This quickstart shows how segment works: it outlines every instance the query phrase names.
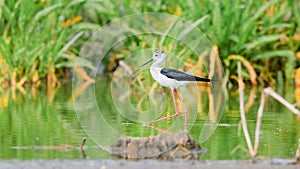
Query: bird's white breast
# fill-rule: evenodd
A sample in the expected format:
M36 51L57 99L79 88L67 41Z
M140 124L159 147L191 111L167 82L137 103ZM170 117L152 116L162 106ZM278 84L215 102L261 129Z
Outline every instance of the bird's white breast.
M150 72L154 79L155 80L161 85L165 87L176 88L181 87L179 86L185 85L191 82L185 81L177 81L174 79L169 78L166 76L160 73L162 68L152 67L150 69Z

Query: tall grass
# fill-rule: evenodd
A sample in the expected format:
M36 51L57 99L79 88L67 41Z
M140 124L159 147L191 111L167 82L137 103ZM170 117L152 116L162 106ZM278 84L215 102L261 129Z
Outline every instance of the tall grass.
M0 69L0 81L15 84L19 83L21 85L25 82L37 82L41 78L49 76L49 79L57 79L50 76L55 76L56 66L58 63L63 62L63 55L77 39L81 37L81 32L73 28L73 25L80 21L83 18L80 16L76 16L80 10L84 2L76 0L71 2L63 0L59 1L52 1L12 0L7 0L0 2L0 36Z
M219 49L221 59L225 66L226 76L230 83L230 76L236 74L236 62L229 55L237 55L249 62L258 75L259 82L274 82L278 79L285 78L287 82L291 82L296 66L296 60L295 53L300 50L300 15L299 11L300 2L291 0L266 0L262 1L250 0L227 0L223 1L209 0L201 0L197 1L191 0L165 1L161 0L153 1L136 1L126 0L122 1L102 0L76 0L72 1L60 0L49 1L45 0L38 1L22 0L0 1L0 69L0 82L15 83L29 81L34 82L38 79L49 76L57 76L59 72L64 72L64 67L70 67L80 49L80 45L73 45L79 39L84 40L82 34L83 30L95 31L103 25L123 16L143 12L162 12L177 15L184 19L197 23L201 17L208 16L198 26L211 40ZM142 49L145 39L137 37L132 39L128 44L128 49ZM167 40L160 44L166 46L172 45L173 41ZM113 61L105 61L106 67L110 67ZM243 72L245 78L250 78L250 72ZM125 52L117 51L121 54Z
M229 60L230 55L235 54L243 56L246 60L250 61L252 65L261 76L259 77L263 80L271 81L276 78L278 71L284 72L287 82L293 77L296 64L296 60L295 53L300 50L300 41L293 38L295 36L300 34L299 25L299 7L299 2L293 1L276 0L256 1L252 0L248 1L239 0L231 1L223 1L203 0L201 4L195 5L194 1L188 1L189 6L193 6L192 11L186 14L187 18L196 18L205 14L210 16L207 21L199 26L211 39L219 48L220 52L220 56L225 65L225 70L231 74L236 74L236 64ZM249 77L250 73L246 73Z
M278 75L283 75L287 82L291 82L296 66L296 60L295 53L300 50L300 38L294 38L300 35L299 22L300 22L299 5L299 1L285 0L272 0L258 1L252 0L248 1L240 0L227 0L223 1L207 0L195 1L191 0L167 1L158 0L154 2L134 1L126 0L119 3L111 1L86 3L88 8L84 8L86 18L93 22L103 24L120 17L138 12L164 12L174 14L188 20L196 22L199 18L208 15L208 18L198 26L212 41L219 48L221 60L223 61L228 78L232 75L236 74L236 62L230 59L230 55L240 55L243 59L249 61L258 74L259 81L272 83L276 80ZM250 78L250 73L244 72L246 78ZM143 39L137 39L137 41L143 41Z

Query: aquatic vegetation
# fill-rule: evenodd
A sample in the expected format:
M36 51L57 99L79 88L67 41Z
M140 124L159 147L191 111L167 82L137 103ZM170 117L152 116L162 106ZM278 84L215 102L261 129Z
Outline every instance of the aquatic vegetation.
M251 81L251 84L256 84L255 80L260 84L266 83L272 85L279 79L278 73L284 78L287 83L291 83L298 63L297 58L300 45L300 33L299 24L300 16L298 11L300 3L295 1L268 0L264 1L244 1L240 0L232 1L214 1L210 0L194 1L179 0L175 2L156 1L152 3L147 2L124 1L121 3L113 3L110 1L103 2L95 5L96 2L88 2L90 8L83 8L89 19L100 24L104 24L120 17L138 12L164 12L173 14L193 22L210 38L213 44L217 46L220 57L225 67L227 82L231 83L231 75L236 75L236 61L232 61L231 55L241 55L240 59L249 61L247 67L252 67L250 71L243 71L245 78ZM137 38L127 43L128 48L141 49L151 46L154 42L147 42L146 38ZM161 40L160 45L163 50L176 48L176 44L171 40ZM183 59L191 57L196 62L197 56L186 55ZM203 17L206 18L199 24L196 22ZM178 55L182 54L182 48L178 48ZM116 53L122 53L122 51L116 51Z
M125 0L121 2L96 0L76 0L72 1L60 0L49 1L45 0L38 1L22 0L5 0L0 2L0 83L5 86L10 84L22 86L26 83L39 84L41 79L47 79L54 86L57 82L57 77L65 76L70 68L74 67L74 61L78 55L82 45L87 38L88 32L92 33L113 20L131 14L143 12L159 12L173 14L192 22L206 34L217 48L221 59L225 67L225 81L233 84L236 73L236 60L248 61L247 68L253 67L243 72L246 78L253 84L260 84L267 83L272 85L281 79L292 84L296 69L299 64L300 36L300 15L298 10L300 6L300 1L267 0L263 1L245 1L241 0L225 1L201 0L202 1L180 0L175 2L158 0L154 2ZM118 65L118 61L124 59L129 50L133 51L153 46L156 42L164 50L173 48L180 55L184 54L183 59L193 64L197 62L197 56L193 56L191 52L177 45L170 39L164 38L158 42L141 37L135 37L125 42L126 50L115 50L113 57L105 58L103 62L106 71L111 72ZM232 59L232 55L240 55L239 59ZM135 30L127 29L128 33Z
M37 83L43 78L47 77L48 81L52 81L53 84L57 83L57 78L62 70L58 70L55 66L65 61L64 56L69 49L71 54L77 51L70 49L76 40L79 39L82 34L79 30L74 29L73 25L81 21L82 17L77 15L82 5L82 1L74 1L70 4L69 1L42 1L20 0L13 0L0 3L0 30L0 57L1 69L0 74L1 78L1 82L5 82L8 84L21 86L26 82Z

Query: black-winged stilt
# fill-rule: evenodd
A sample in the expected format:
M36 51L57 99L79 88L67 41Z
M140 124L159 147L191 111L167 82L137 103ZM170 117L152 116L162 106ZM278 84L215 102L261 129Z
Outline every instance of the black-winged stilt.
M150 70L151 74L154 79L161 85L165 87L169 87L171 89L172 93L173 101L176 113L172 115L155 120L154 121L145 123L144 126L148 126L152 124L153 123L175 117L179 115L179 112L176 103L175 95L176 95L181 104L184 109L185 113L185 125L187 121L188 111L184 104L183 103L176 89L177 88L181 86L188 85L186 84L197 82L213 82L213 80L192 75L176 70L167 68L163 68L165 57L166 59L166 55L162 50L158 50L154 52L153 56L150 60L145 63L141 65L141 67L153 61L156 61L151 65Z

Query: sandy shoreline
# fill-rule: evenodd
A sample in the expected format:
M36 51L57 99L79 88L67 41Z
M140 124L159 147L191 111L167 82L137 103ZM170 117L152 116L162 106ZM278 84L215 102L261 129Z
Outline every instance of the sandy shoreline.
M0 160L0 169L18 169L16 168L29 169L67 169L112 169L127 168L136 169L159 168L169 169L182 168L186 168L191 169L195 168L208 169L214 168L215 169L222 169L226 168L231 169L235 168L244 169L250 168L261 169L278 169L282 168L287 169L299 169L300 165L295 165L289 164L294 160L269 160L259 161L255 164L252 163L252 161L244 160L229 160L207 161L185 160L178 160L169 161L151 160L128 161L124 160L30 160L26 161L14 160Z

